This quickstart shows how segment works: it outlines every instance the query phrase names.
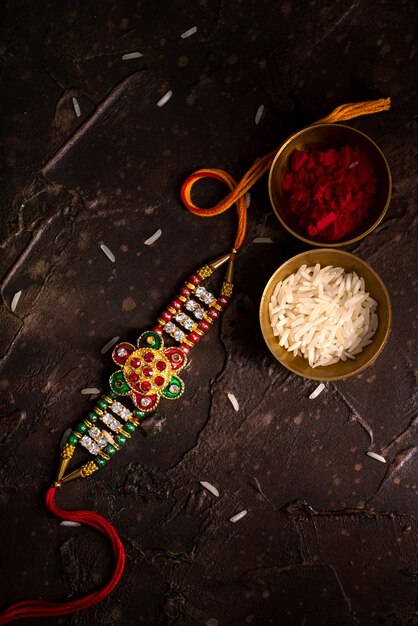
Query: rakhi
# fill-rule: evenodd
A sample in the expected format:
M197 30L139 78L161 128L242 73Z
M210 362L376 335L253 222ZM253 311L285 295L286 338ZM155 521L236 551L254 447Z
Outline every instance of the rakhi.
M232 251L202 266L190 276L158 318L154 327L142 333L135 344L123 341L114 348L112 358L117 368L109 378L109 390L98 399L90 412L74 426L61 451L58 472L53 485L47 490L45 503L49 511L58 518L89 525L108 537L112 545L115 562L114 571L109 581L100 589L80 599L63 602L32 600L17 602L0 614L0 626L23 618L62 616L93 606L109 595L119 582L124 570L125 558L123 545L115 529L105 518L91 511L70 511L58 508L55 502L56 490L77 478L86 478L102 468L128 443L143 420L155 411L161 400L178 400L186 388L181 373L187 363L189 353L204 336L228 305L232 294L235 255L244 243L247 221L247 207L244 195L270 167L277 149L256 162L238 183L225 171L218 169L201 169L188 177L181 188L181 199L188 210L199 216L210 217L223 213L235 203L238 215L238 228ZM192 202L191 193L194 183L205 178L213 178L224 182L231 192L213 208L201 209ZM373 101L342 105L316 123L344 121L362 115L388 110L390 106L390 98ZM223 264L227 264L226 273L218 296L214 296L203 283ZM78 448L91 455L78 468L68 471Z

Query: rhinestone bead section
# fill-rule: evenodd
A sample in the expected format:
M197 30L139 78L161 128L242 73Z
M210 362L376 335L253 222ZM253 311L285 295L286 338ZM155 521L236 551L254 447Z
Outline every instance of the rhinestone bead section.
M115 401L117 402L113 402L110 408L114 413L120 417L125 421L129 420L131 416L132 415L130 411L119 402Z
M187 330L191 330L195 327L195 323L189 316L182 312L181 312L177 314L175 318L177 322L181 323Z
M170 322L168 322L164 327L164 331L173 337L176 341L181 342L185 337L185 333L178 328L174 323ZM183 318L189 317L182 313L178 313L176 316L176 320L178 315L183 316L185 317ZM181 319L183 319L182 316Z
M185 307L187 310L192 312L196 310L199 306L199 304L195 301L191 299L185 304Z
M114 432L118 431L121 427L121 423L109 413L105 413L102 417L102 421Z
M87 449L91 454L96 455L99 451L99 445L95 442L89 436L85 435L80 439L80 441L81 445Z
M208 304L212 303L215 299L214 295L206 290L203 286L198 286L195 291L195 294L200 300L206 304Z

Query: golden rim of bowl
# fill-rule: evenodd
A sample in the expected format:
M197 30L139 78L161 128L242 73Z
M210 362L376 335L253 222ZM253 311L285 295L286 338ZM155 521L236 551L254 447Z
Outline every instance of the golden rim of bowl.
M306 251L292 257L283 263L273 274L268 281L263 291L260 303L259 314L259 320L264 342L275 359L284 367L295 374L305 379L327 382L346 379L360 373L373 364L381 353L387 342L390 333L392 320L392 309L391 302L388 290L378 274L367 262L353 254L348 252L331 248L320 248ZM312 375L306 376L293 367L291 363L284 363L273 351L267 336L267 330L271 330L268 307L267 294L272 282L277 280L277 276L290 261L294 261L301 260L300 266L307 262L307 257L329 252L336 256L336 262L342 256L353 259L361 265L365 266L369 272L373 275L380 286L387 302L387 310L388 322L380 345L376 352L372 354L369 360L365 363L347 374L325 376L321 374L319 369L311 369ZM355 360L350 362L354 366Z
M372 232L380 223L383 219L389 207L392 193L392 177L388 162L384 154L380 148L369 136L362 132L349 126L341 124L335 124L325 123L323 124L314 124L304 128L288 137L281 145L272 162L269 172L268 187L270 202L276 216L286 230L298 239L310 245L325 248L335 248L350 245L359 241ZM272 181L273 173L276 163L285 147L292 141L313 126L318 127L334 127L347 129L364 137L377 149L386 167L388 175L388 193L385 205L381 213L375 222L365 231L356 237L346 241L333 243L328 242L324 243L316 242L297 233L291 228L287 224L282 218L277 209L273 199L272 190Z

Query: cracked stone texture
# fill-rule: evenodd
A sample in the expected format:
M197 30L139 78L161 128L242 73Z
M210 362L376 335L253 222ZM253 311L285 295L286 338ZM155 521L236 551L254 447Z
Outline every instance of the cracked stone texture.
M104 389L111 365L100 349L114 335L134 341L140 329L148 328L190 271L228 250L236 228L233 211L209 223L185 212L178 198L183 177L201 166L222 167L238 178L255 159L277 147L286 136L345 102L392 96L392 111L351 122L381 145L391 165L395 188L389 212L376 231L351 250L377 269L390 291L394 316L389 343L374 365L354 378L329 385L314 402L307 398L317 383L297 378L275 362L263 343L258 326L258 304L265 282L283 261L305 248L280 228L269 205L265 179L252 190L247 240L237 264L236 296L221 323L194 351L191 365L185 372L186 391L180 402L162 403L157 415L143 424L144 430L105 469L88 480L71 483L57 496L61 507L92 509L106 516L118 528L127 552L126 570L118 589L102 603L78 615L30 623L71 625L282 626L414 625L418 620L416 329L416 268L417 88L412 79L417 48L414 3L387 1L272 2L200 0L196 2L75 2L62 5L20 0L4 3L0 39L2 130L0 253L0 451L0 558L2 563L1 606L25 597L55 599L77 596L100 586L112 569L107 541L85 527L63 527L45 511L42 493L54 475L62 433L92 406L80 390L94 385ZM206 184L195 194L208 207L223 193L217 185ZM367 449L382 453L388 460L386 466L366 456ZM220 489L218 499L199 485L205 479ZM162 237L150 248L142 243L160 227ZM174 94L163 108L155 104L169 88ZM103 242L115 253L113 265L99 248ZM245 508L249 514L234 525L228 519ZM235 413L226 393L235 393L241 408ZM10 310L13 294L23 291L15 313ZM123 54L139 50L141 58L122 62ZM266 106L258 127L253 123L259 105ZM251 243L259 236L272 238L270 246ZM195 25L198 33L184 40L179 35ZM82 115L76 118L72 97L78 100Z

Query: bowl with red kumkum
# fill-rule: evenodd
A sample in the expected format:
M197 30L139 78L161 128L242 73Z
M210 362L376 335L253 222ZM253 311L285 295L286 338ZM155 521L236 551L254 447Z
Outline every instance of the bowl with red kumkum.
M273 208L282 225L294 236L305 242L316 246L337 247L353 244L369 234L382 220L389 206L392 188L391 174L387 160L378 146L365 134L351 127L340 124L317 124L306 128L293 135L282 144L273 161L269 176L269 193Z

